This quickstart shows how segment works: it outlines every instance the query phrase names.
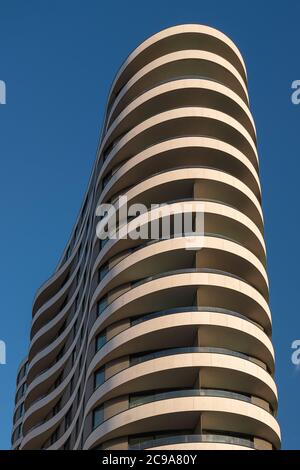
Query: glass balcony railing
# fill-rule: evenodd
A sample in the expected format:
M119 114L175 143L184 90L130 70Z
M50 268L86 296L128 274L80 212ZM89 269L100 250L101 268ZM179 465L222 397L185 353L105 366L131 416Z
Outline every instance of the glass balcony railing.
M214 434L206 434L198 435L192 434L190 435L178 435L153 439L146 441L144 440L140 443L135 444L129 446L129 450L141 450L156 447L172 445L188 443L221 443L225 444L241 446L255 449L253 439L248 439L240 437L222 435Z
M152 394L139 394L130 396L129 403L129 407L132 408L149 403L159 401L175 398L186 397L214 397L229 398L246 402L251 403L251 397L248 395L224 390L214 389L184 389L180 390L174 390L160 393L156 392Z
M199 307L195 306L189 307L182 307L170 309L165 310L146 314L145 315L136 317L131 319L131 327L149 320L172 314L178 314L188 312L201 312L218 313L236 317L244 320L249 322L253 324L262 330L263 330L263 327L254 321L250 319L246 316L237 312L223 308L204 306Z
M162 278L174 275L190 273L205 273L223 275L236 279L245 283L251 285L249 282L241 277L229 272L221 270L209 268L188 268L186 269L172 270L172 271L160 273L152 276L146 277L142 279L132 282L131 287L134 288L144 284L151 281Z
M131 355L130 358L130 367L147 361L155 359L179 354L200 353L207 353L220 354L232 356L247 360L256 364L263 368L264 370L268 370L267 366L261 361L253 357L247 355L243 353L223 348L209 347L185 347L181 348L173 348L156 351L143 354Z
M196 74L192 74L188 75L182 75L176 76L163 80L158 81L154 85L150 87L146 87L143 91L135 95L134 100L151 90L155 88L164 84L176 81L191 79L197 80L205 80L213 82L224 86L228 88L225 82L207 76ZM107 111L107 115L108 117L106 125L106 133L114 121L111 122L111 113L116 104L116 100L120 95L127 85L127 81L115 94L113 104L112 102Z
M187 312L192 312L196 313L201 312L218 313L239 318L249 322L253 324L263 331L264 331L261 325L258 324L247 317L237 312L222 308L205 306L201 307L193 306L188 307L181 307L155 312L150 313L140 316L131 319L129 328L128 327L119 334L121 334L131 328L144 322L157 318L169 315L179 314ZM110 341L106 339L106 334L100 334L97 336L101 337L101 341L97 342L96 353Z
M173 390L165 392L160 393L158 392L146 394L133 395L129 397L128 409L116 414L115 416L123 413L130 409L140 406L155 402L177 398L186 397L213 397L226 398L243 401L248 403L252 403L251 396L242 393L232 392L227 390L213 389L182 389L180 390ZM93 415L98 413L101 419L97 419L97 425L93 426L93 430L101 425L106 421L108 421L104 418L103 407L102 405L93 411ZM253 406L259 406L254 404L253 404ZM100 414L97 412L101 410Z

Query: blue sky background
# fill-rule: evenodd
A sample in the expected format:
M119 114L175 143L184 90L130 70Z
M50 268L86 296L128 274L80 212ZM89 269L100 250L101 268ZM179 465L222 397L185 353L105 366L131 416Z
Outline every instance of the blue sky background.
M7 83L7 104L0 107L0 213L1 217L0 262L1 315L0 338L7 343L7 366L0 366L0 448L9 448L16 373L18 364L27 352L32 300L36 290L52 273L65 245L79 209L93 163L107 95L113 77L126 56L144 39L161 29L180 23L201 23L219 28L234 40L244 56L248 70L251 105L258 132L271 295L280 404L279 418L282 429L283 447L300 449L299 421L300 417L299 395L300 375L291 362L291 342L300 338L299 285L299 185L300 106L291 105L291 82L300 78L299 31L300 5L290 1L278 2L214 0L204 1L153 0L146 2L133 0L105 2L101 0L0 0L0 79Z

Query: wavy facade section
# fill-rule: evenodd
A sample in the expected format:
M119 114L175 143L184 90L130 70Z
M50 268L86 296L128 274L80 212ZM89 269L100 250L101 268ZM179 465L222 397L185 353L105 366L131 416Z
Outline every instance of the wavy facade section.
M37 292L34 301L28 358L21 364L18 374L12 445L16 449L280 449L280 430L276 420L277 392L274 380L274 352L271 340L272 321L269 306L269 292L255 125L249 107L246 70L241 54L231 40L217 30L201 25L181 25L164 30L145 41L125 61L115 78L109 95L101 141L84 202L70 239L55 273ZM177 236L156 240L112 239L102 243L96 236L96 208L101 203L114 203L118 209L117 197L126 196L130 204L144 203L154 221L164 217L151 204L169 204L174 213L194 213L196 205L204 207L205 232L195 243L199 250L188 250L187 236ZM130 230L147 225L149 214L142 214L129 221Z

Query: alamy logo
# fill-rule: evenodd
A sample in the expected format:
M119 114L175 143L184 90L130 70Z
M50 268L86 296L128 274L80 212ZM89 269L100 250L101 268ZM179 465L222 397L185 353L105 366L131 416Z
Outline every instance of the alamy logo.
M204 232L204 214L205 210L203 202L198 201L178 202L170 204L153 204L149 207L143 204L134 204L128 207L128 201L126 196L120 196L114 204L102 204L97 207L96 211L96 215L100 220L96 228L97 237L101 240L115 239L150 240L164 240L176 237L185 237L186 245L186 249L191 250L198 250L202 248Z
M6 104L6 85L4 81L2 80L0 80L0 105L2 105Z
M291 100L294 105L299 105L300 103L300 80L296 80L292 82L291 88L296 91L294 91L291 96Z
M297 366L299 366L300 364L300 340L296 340L292 343L291 348L296 351L294 351L291 358L293 364Z
M0 340L0 365L5 365L6 363L6 345L4 341Z

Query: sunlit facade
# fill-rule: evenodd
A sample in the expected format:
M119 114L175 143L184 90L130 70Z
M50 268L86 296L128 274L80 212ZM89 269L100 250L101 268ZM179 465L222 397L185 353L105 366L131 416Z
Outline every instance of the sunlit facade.
M59 265L52 277L39 289L34 299L29 354L21 365L18 377L12 446L17 449L280 449L280 430L276 420L277 392L274 380L274 352L271 339L272 322L269 306L269 292L255 125L249 107L246 70L242 56L232 41L220 31L201 25L181 25L162 31L148 39L130 54L117 73L109 94L102 137L83 206ZM115 203L120 195L126 196L130 204L169 204L175 212L181 210L183 200L193 208L199 204L204 210L205 231L199 238L199 249L187 250L186 236L173 236L164 240L114 239L104 242L97 239L95 209L101 203Z

